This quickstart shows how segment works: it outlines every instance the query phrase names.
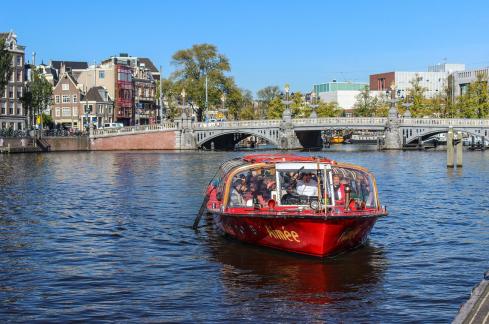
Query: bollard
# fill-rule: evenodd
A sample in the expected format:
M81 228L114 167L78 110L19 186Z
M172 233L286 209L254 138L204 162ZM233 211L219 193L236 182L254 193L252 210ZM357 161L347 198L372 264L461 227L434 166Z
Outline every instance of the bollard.
M453 128L451 127L450 126L447 135L447 167L449 168L453 168L454 166L454 150L453 141L454 137Z
M211 144L211 150L214 151L215 147L214 141L212 141Z
M457 167L462 167L463 163L463 136L461 131L458 131L457 134L457 139L458 141L456 145L457 152L456 153L457 159L456 163Z
M482 151L484 151L486 147L485 144L485 136L482 136L481 139L481 145L482 143L481 147Z

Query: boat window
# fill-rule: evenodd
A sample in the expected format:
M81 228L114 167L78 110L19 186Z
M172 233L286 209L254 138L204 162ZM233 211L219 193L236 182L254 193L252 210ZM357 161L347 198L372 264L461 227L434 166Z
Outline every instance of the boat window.
M318 169L316 164L292 163L284 163L277 167L278 176L277 177L280 189L278 196L281 205L308 205L313 201L318 201L318 196L322 196L321 192L324 192L324 183L323 181L324 165L320 165Z
M332 170L333 193L336 205L345 205L345 188L349 187L351 191L350 197L355 200L356 205L365 204L365 207L372 208L376 208L375 188L372 176L366 172L354 169L333 167ZM331 197L330 189L327 196Z
M232 179L229 200L229 207L257 207L262 208L268 206L268 202L272 199L276 200L276 179L275 168L271 167L259 168L253 168L236 174Z

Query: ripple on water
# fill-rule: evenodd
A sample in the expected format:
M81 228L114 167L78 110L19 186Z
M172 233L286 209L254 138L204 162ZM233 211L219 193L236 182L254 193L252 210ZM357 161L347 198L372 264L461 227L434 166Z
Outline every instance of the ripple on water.
M332 159L364 165L376 174L382 203L388 206L390 216L378 221L366 246L339 257L320 260L251 246L218 236L209 219L202 221L203 227L196 233L190 227L201 202L202 191L221 161L243 154L234 152L167 152L100 152L96 153L0 156L0 162L5 166L0 173L0 317L8 321L134 321L138 320L190 322L217 321L229 322L246 321L407 322L450 322L489 265L486 251L489 243L489 195L485 194L489 172L488 153L466 153L462 172L447 172L444 163L445 155L437 152L416 152L336 151L327 153Z

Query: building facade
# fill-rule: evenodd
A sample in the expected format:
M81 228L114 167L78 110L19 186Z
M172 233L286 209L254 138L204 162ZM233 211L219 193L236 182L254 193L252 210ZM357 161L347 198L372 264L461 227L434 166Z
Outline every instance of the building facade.
M318 84L313 85L313 90L316 94L317 97L320 97L320 94L323 93L338 91L360 91L366 89L364 88L369 86L369 83L353 82L338 82L334 80L330 82Z
M103 127L105 123L112 123L114 119L113 118L113 110L114 104L109 95L107 90L101 86L99 86L90 88L87 94L83 98L81 104L83 107L82 125L88 125L91 123L95 128L99 128Z
M13 31L8 33L0 33L0 38L5 39L5 46L12 56L12 73L8 82L8 83L0 97L0 129L25 130L28 124L26 108L24 109L21 99L25 90L25 71L24 67L25 59L25 47L18 44L16 35Z
M59 79L59 80L53 90L53 98L51 106L51 114L54 123L68 129L76 129L81 130L82 126L80 123L80 117L83 112L81 111L80 100L83 100L81 91L78 86L77 82L69 72L64 72Z
M477 69L472 70L462 71L455 72L450 75L448 83L449 83L451 92L450 93L450 97L452 101L455 101L457 97L466 93L470 84L478 80L478 77L483 77L481 78L487 82L489 75L489 67Z
M448 88L448 76L456 69L465 69L465 64L450 64L446 63L429 67L430 71L424 72L405 72L395 71L370 75L370 90L381 91L388 91L393 83L398 91L399 96L404 97L408 95L409 91L412 87L412 83L416 78L420 78L420 85L426 89L425 96L428 98L433 98L442 93Z
M338 107L342 109L346 110L347 113L352 111L355 107L354 106L357 101L358 95L360 95L361 91L355 90L337 90L339 91L323 92L319 93L319 101L327 103L337 103ZM369 95L372 97L380 97L385 96L386 91L369 91Z

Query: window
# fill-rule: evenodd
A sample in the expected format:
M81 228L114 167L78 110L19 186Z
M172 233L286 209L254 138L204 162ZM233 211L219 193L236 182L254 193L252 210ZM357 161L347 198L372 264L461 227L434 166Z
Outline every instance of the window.
M60 108L56 108L55 116L58 117L62 116L61 115L60 113L61 109Z
M105 77L105 71L99 71L99 79L104 79Z
M63 107L62 110L62 116L65 117L71 117L71 108L65 107Z
M74 107L72 108L73 112L73 116L78 116L78 108L76 107Z
M17 97L15 98L19 99L22 98L22 88L17 88Z
M91 104L87 105L85 103L84 108L84 113L87 114L91 113L92 111L92 106Z
M19 70L17 72L17 81L23 81L22 78L22 72L23 71Z
M62 98L62 102L65 103L69 103L70 101L70 96L68 95L63 95Z
M13 90L13 87L11 86L9 86L9 98L13 98L13 92L14 94Z
M69 84L67 83L63 83L62 86L62 90L64 91L68 91L69 89Z
M16 113L17 115L21 115L21 108L18 104L16 108Z
M9 105L9 114L12 115L14 114L14 101L12 100L10 100Z
M73 95L73 103L77 103L77 95L75 95L77 94Z
M6 114L6 102L2 102L1 105L1 114L4 115Z
M98 114L102 114L104 113L103 106L102 104L98 104L97 112Z
M24 125L20 122L17 123L17 128L18 130L22 130L23 126Z
M55 95L55 103L58 104L60 103L60 96L59 95Z
M22 60L20 55L17 55L16 58L16 64L17 66L21 66L22 64Z

